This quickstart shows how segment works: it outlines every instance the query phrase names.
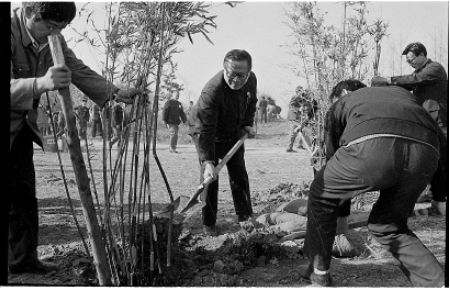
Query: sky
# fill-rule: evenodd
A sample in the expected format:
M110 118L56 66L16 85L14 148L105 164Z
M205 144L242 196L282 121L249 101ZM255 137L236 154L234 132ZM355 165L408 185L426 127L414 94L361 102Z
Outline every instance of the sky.
M246 50L251 54L253 62L253 70L258 79L258 90L272 96L283 109L282 116L287 110L287 104L297 85L305 85L305 80L297 77L285 66L299 60L289 54L287 46L292 40L291 31L286 24L285 10L289 8L288 2L259 2L251 1L238 4L233 8L220 2L205 2L212 4L209 15L217 15L216 19L217 29L209 28L209 37L215 45L210 44L201 34L193 35L193 44L187 39L183 39L178 46L185 51L174 56L174 61L178 63L177 82L184 85L185 90L181 92L180 101L186 105L191 100L196 101L203 87L222 67L223 57L229 50L237 48ZM389 25L388 32L390 37L383 39L380 71L383 76L391 76L393 58L399 63L403 48L410 42L421 41L427 48L430 59L437 59L436 53L448 54L448 19L449 9L447 1L395 1L372 1L367 3L369 21L380 18ZM100 72L102 67L98 59L104 59L104 55L99 54L85 43L69 43L76 55L95 71ZM319 1L319 7L325 14L325 25L341 26L344 13L343 3ZM106 22L101 2L92 2L85 7L94 11L96 23L99 27ZM78 21L76 17L70 26L81 32L86 25L86 21ZM62 32L66 39L77 38L72 28L67 28ZM402 75L413 72L402 59ZM78 10L87 2L76 2ZM13 2L12 7L20 6L20 2ZM437 51L434 47L441 47L441 52Z

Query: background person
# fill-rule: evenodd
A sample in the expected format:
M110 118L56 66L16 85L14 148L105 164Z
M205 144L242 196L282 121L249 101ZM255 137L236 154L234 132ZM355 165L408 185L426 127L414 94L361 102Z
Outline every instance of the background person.
M267 123L267 117L268 103L265 97L266 96L262 96L258 103L258 106L259 122L262 124L264 120L264 123Z
M103 137L102 120L101 122L100 112L100 108L97 104L93 104L95 105L91 106L90 113L90 115L92 123L91 135L94 139L98 134L102 137Z
M180 153L176 150L177 146L179 126L181 122L186 123L187 119L183 109L182 104L178 100L181 93L177 90L173 90L171 93L171 98L165 104L163 108L162 117L162 121L163 125L167 126L170 136L169 152L174 153Z
M78 133L79 137L83 139L87 137L87 125L89 121L90 116L89 109L87 106L87 98L86 100L85 98L81 100L81 104L75 108L77 112L77 121Z
M132 97L141 91L136 89L126 90L120 90L88 67L83 64L68 47L63 35L59 35L66 65L54 65L48 43L48 36L52 34L57 35L73 20L76 14L76 7L74 2L23 2L21 9L14 10L11 20L11 60L10 97L10 192L10 206L9 210L8 267L10 273L46 273L57 268L55 266L39 261L37 253L39 224L38 219L38 202L36 196L36 184L33 157L33 142L42 147L43 143L42 136L36 124L37 110L41 95L46 92L68 87L72 83L102 108L113 94L113 99L128 103L132 103Z
M223 63L223 69L206 83L197 102L194 106L189 118L190 134L196 147L199 158L201 181L209 177L216 179L204 189L201 198L206 205L202 210L203 231L207 235L215 236L219 233L216 228L218 195L218 177L214 172L214 168L234 145L243 134L247 133L251 136L256 135L253 126L257 100L256 96L257 86L257 79L252 70L252 58L245 50L233 49L226 54ZM243 222L249 220L253 213L251 203L249 181L244 158L244 146L241 146L227 164L227 168L230 181L230 185L238 221Z
M332 246L336 229L337 210L340 202L351 199L361 193L380 190L380 195L373 207L368 220L368 228L373 237L401 263L401 269L414 286L429 286L440 287L444 285L444 272L434 256L408 227L407 221L417 199L435 172L439 164L440 151L444 146L445 139L436 123L419 103L418 99L401 87L386 87L358 88L366 86L357 80L340 81L333 89L332 96L341 98L332 105L326 116L326 152L329 159L325 166L316 174L312 183L308 199L307 228L304 251L310 261L310 267L301 273L301 277L321 286L332 286L332 281L329 272ZM440 181L448 181L448 175Z

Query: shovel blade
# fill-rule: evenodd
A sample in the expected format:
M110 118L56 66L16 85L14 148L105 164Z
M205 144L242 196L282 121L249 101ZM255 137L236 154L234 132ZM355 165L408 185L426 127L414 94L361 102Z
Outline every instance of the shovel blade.
M166 213L168 212L175 211L179 208L180 202L180 197L179 197L165 207L159 212L157 213L160 214Z
M182 222L184 223L190 218L198 211L202 209L202 208L206 206L206 203L202 202L201 201L200 205L199 205L189 213L186 216L183 220ZM195 204L194 205L200 202L196 201L198 202Z

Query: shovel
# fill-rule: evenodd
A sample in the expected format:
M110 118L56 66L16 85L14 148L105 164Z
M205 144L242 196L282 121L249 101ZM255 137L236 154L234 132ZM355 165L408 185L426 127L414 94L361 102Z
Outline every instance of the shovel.
M213 180L213 178L212 177L208 177L199 185L196 191L191 197L180 213L184 213L196 205L200 203L197 198L202 193L206 186L210 184ZM223 167L235 153L242 145L249 135L246 132L230 150L225 156L222 160L215 168L214 174L217 175ZM201 208L205 206L204 202L202 206ZM199 208L196 208L195 211L199 210ZM194 213L192 213L188 216L190 216Z

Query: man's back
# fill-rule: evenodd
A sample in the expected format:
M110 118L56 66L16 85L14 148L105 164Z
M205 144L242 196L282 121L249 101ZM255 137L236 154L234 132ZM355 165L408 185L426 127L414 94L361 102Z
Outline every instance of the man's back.
M390 86L392 87L363 88L343 97L332 106L327 114L326 131L329 136L340 135L339 139L335 136L333 140L336 146L346 145L351 141L363 136L375 134L393 134L407 137L411 137L438 146L435 140L438 133L436 124L424 108L419 105L417 98L412 95L404 88Z

